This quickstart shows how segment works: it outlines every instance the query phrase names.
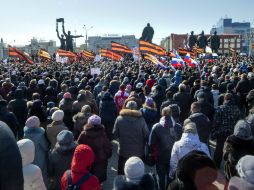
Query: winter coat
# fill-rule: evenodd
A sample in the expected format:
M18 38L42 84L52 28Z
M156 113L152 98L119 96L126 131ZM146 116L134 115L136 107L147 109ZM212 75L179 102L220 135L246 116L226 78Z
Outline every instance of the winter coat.
M120 82L116 80L112 80L110 83L109 87L109 91L112 96L114 96L117 92L119 90Z
M0 121L0 145L1 143L0 150L0 169L1 167L0 174L0 189L3 190L24 190L24 182L22 168L22 160L20 152L17 145L16 140L12 132L8 126L4 122Z
M173 100L175 100L180 108L181 111L180 116L180 121L182 122L187 118L190 111L190 107L192 100L192 98L189 93L181 92L179 92L175 94L174 93Z
M114 96L114 100L118 109L119 112L123 107L125 103L125 101L129 96L129 94L127 92L119 90Z
M169 126L164 126L165 124L165 117L160 118L160 122L154 125L150 134L149 139L149 146L154 149L154 156L157 163L164 164L168 164L173 146L175 142L176 141L180 139L182 132L182 127L173 120L173 118L169 118L171 121Z
M47 132L46 130L47 137L50 143L50 148L52 149L54 148L57 141L56 138L59 133L63 130L68 130L68 129L62 121L53 121L52 123L47 126Z
M109 93L105 93L100 102L99 110L99 114L101 118L102 121L101 121L105 128L105 131L107 135L110 141L112 138L112 132L114 124L118 114L118 111L115 103L113 97L109 96L110 95Z
M141 111L144 118L146 122L147 126L149 130L150 132L152 128L155 123L158 122L159 118L159 117L156 107L155 109L147 106L145 106L139 111Z
M34 164L36 165L41 169L45 185L47 186L47 173L48 157L49 145L45 135L45 130L42 128L32 128L24 127L24 138L30 139L34 143L35 147L35 155L33 163Z
M202 92L205 93L205 97L207 102L208 102L212 105L214 104L213 99L213 94L211 92L210 88L205 86L201 86L200 89L195 92L194 99L197 100L197 95Z
M78 139L78 138L80 134L83 130L84 125L86 124L88 119L92 114L90 113L84 113L81 112L77 113L77 114L73 116L74 127L73 129L74 139Z
M220 104L218 103L219 101L220 94L219 90L211 90L212 95L213 93L213 98L214 104L213 105L215 110L218 106Z
M162 91L158 91L156 92L151 96L153 99L156 105L158 114L160 115L160 108L162 104L163 101L164 103L165 99L165 93Z
M113 129L113 136L114 138L119 140L118 153L121 156L127 158L134 156L140 157L144 156L144 151L146 140L148 139L149 131L146 124L141 112L137 110L124 109L122 110L121 110L120 114L117 118Z
M232 177L237 175L237 172L235 167L240 158L246 155L254 155L254 139L248 140L243 140L233 135L232 135L228 137L225 142L223 152L223 158L225 162L224 167L224 172L227 178L228 179L230 179Z
M16 117L13 113L8 111L6 107L7 106L0 106L0 120L4 122L9 126L13 133L15 137L17 136L17 132L18 126L19 125Z
M56 147L55 147L49 155L49 175L52 179L53 184L51 184L51 190L60 190L61 188L61 178L66 170L70 169L71 165L71 161L75 150L75 148L70 149L66 150L64 149L60 146Z
M211 133L212 124L209 119L205 114L201 113L192 113L188 118L190 121L195 123L197 128L198 135L201 142L207 144L208 146L210 131Z
M41 124L42 122L46 122L47 120L47 116L45 111L41 100L35 100L32 104L31 108L30 108L28 113L28 117L35 116L37 116L40 120Z
M91 155L86 152L83 150L82 149L80 145L75 149L74 155L72 159L71 166L71 175L72 183L74 184L82 177L90 172L90 168L94 160L94 155ZM102 189L99 181L97 177L93 175L82 185L81 184L80 190L100 190ZM61 190L66 190L68 184L66 172L65 172L62 177L61 180Z
M181 139L174 144L172 149L170 163L170 170L169 175L171 179L174 179L175 174L177 166L178 163L180 159L188 153L194 150L197 150L202 151L208 155L209 157L210 155L207 145L201 142L200 142L199 138L197 134L187 133L183 133Z
M73 121L72 119L73 115L72 106L73 102L72 99L62 99L59 104L59 107L62 111L63 109L64 115L63 121L70 131L74 130L73 129Z
M98 177L99 181L102 182L106 180L107 178L107 171L108 159L111 157L112 153L112 146L105 133L104 128L102 125L94 126L87 125L86 126L84 130L80 135L77 141L79 145L80 144L85 144L91 147L94 152L95 156L95 161L91 170L94 175Z
M226 93L227 89L227 85L231 83L231 81L229 80L227 80L223 82L219 85L219 92L222 93Z
M23 171L24 181L24 189L27 190L46 190L42 175L41 170L37 165L32 164L32 163L34 160L35 155L35 151L33 142L27 139L23 139L23 140L18 141L18 145L22 158Z
M204 114L208 117L210 121L213 121L214 114L215 110L212 103L211 105L209 102L208 103L206 99L199 99L197 102L199 103L201 107L201 111L200 112Z

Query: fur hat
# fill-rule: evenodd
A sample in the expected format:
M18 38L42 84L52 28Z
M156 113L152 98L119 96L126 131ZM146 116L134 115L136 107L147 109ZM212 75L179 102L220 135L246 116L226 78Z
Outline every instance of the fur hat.
M249 123L244 120L239 120L236 124L234 128L234 136L235 136L243 140L251 140L253 138L250 125L249 124Z
M64 112L62 110L59 110L55 111L52 115L52 117L51 117L53 121L62 121L64 116Z
M40 127L40 121L38 117L36 116L33 116L29 117L26 121L25 125L27 126L25 127L32 128Z
M137 103L134 101L128 101L127 105L126 106L127 109L136 110L137 108Z
M140 158L133 156L126 161L124 169L124 172L127 179L127 181L138 183L142 178L144 174L144 164L142 160Z
M88 122L87 123L94 125L100 125L101 123L101 118L97 115L93 115L88 118Z

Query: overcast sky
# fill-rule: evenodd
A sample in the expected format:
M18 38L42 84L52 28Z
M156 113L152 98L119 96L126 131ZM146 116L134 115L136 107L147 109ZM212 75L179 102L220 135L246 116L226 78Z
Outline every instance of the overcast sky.
M149 21L155 31L154 42L159 43L161 39L173 33L187 33L193 30L198 34L203 30L209 34L211 27L222 17L227 16L238 22L246 21L253 22L254 18L253 10L254 6L254 0L213 0L209 1L199 0L125 0L40 0L0 0L0 35L6 43L13 45L24 44L29 44L30 39L34 37L45 40L57 40L57 44L59 45L56 35L56 18L64 17L66 25L66 30L70 30L74 34L81 34L85 36L83 25L87 25L88 27L94 26L88 33L89 36L108 34L124 34L122 35L133 34L139 38L144 27ZM84 43L85 38L78 38L77 44Z

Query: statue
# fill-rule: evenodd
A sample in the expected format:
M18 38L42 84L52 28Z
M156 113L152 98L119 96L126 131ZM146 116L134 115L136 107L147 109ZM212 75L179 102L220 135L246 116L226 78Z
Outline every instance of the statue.
M194 47L197 41L196 35L195 37L194 35L194 31L191 31L191 34L188 38L188 46L190 49L191 51L193 47L193 45Z
M60 48L60 49L65 50L66 50L66 39L64 39L64 35L62 34L61 33L61 37L60 37L58 29L58 22L61 22L65 20L62 18L58 19L56 19L56 29L57 35L60 41L60 45L61 43Z
M142 40L152 43L152 39L154 34L154 30L153 29L148 22L147 26L143 29L142 35L140 39L141 40Z
M203 48L203 49L208 45L207 41L207 37L205 36L204 35L204 31L202 31L200 35L199 35L197 40L197 44L199 48Z
M219 36L218 36L216 31L215 31L213 36L210 37L211 48L213 52L217 53L220 46L220 40Z
M66 39L66 50L69 51L73 52L73 38L76 38L83 37L83 35L75 35L77 36L71 35L71 33L69 30L67 35L66 31L65 33L64 20L62 20L62 27L63 33Z

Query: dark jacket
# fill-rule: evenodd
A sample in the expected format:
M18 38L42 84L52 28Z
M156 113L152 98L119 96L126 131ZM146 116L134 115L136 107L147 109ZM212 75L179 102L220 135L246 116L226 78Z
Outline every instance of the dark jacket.
M12 133L8 126L4 123L0 121L0 145L1 143L0 150L0 169L1 167L0 174L0 189L3 190L23 190L24 188L23 170L22 165L22 160L20 152L13 134Z
M211 90L210 88L205 86L201 86L200 89L195 92L194 99L197 100L197 95L202 92L205 93L206 101L210 103L212 105L214 104L213 97L213 93L212 95Z
M190 107L192 100L192 98L189 93L181 92L177 92L179 93L174 94L173 98L177 103L179 106L181 111L180 116L180 121L182 122L187 118L190 111Z
M85 127L84 131L82 132L81 133L77 141L79 145L80 144L85 144L91 147L94 152L95 156L95 160L94 164L92 168L92 173L96 176L97 176L100 182L106 181L107 177L107 171L108 159L111 157L112 153L112 147L110 142L106 136L104 129L105 128L101 125L93 126L89 124L88 123Z
M160 119L160 122L154 125L150 134L149 139L149 146L154 149L154 154L156 162L161 164L165 164L169 163L170 159L171 152L175 141L177 141L181 138L182 130L182 126L176 123L171 120L171 117L167 117L166 120L168 120L168 124L165 124L165 116Z
M73 102L72 99L62 99L59 104L59 108L64 112L64 116L63 121L70 131L73 131L73 121L72 119L73 115L72 106Z
M159 118L159 117L156 107L155 109L147 106L145 106L139 111L141 111L144 118L146 122L147 126L149 130L150 132L152 128L155 123L158 122Z
M208 117L211 122L213 121L214 114L215 110L213 105L212 105L204 99L201 99L197 101L200 105L201 106L201 110L200 112L204 114Z
M73 116L74 127L73 129L74 139L78 139L78 138L80 134L83 130L84 125L86 124L88 119L92 114L90 113L84 113L81 112L77 113L77 114Z
M47 120L47 116L45 111L41 100L35 100L32 104L31 108L30 108L28 113L28 117L35 116L37 116L40 120L40 122L46 122Z
M188 118L190 121L195 123L197 128L198 134L200 141L208 145L209 137L211 130L212 124L207 116L202 113L192 113Z
M118 153L121 156L127 158L134 156L140 157L144 156L144 151L146 140L148 139L149 131L146 124L141 112L137 110L123 109L120 111L120 115L116 119L113 131L113 136L114 138L119 140Z
M49 156L49 172L48 170L49 176L50 176L53 183L52 185L51 183L51 190L60 190L61 188L61 178L66 170L70 169L72 159L75 149L76 148L74 148L67 150L62 149L61 146L57 146L59 147L55 147Z
M104 125L107 136L111 141L112 138L112 132L114 124L118 114L118 111L115 103L113 97L109 94L111 93L105 93L100 102L99 109L99 114L101 118L102 122L103 126Z
M230 135L225 142L224 147L223 153L223 157L225 162L224 168L224 172L228 180L232 177L237 175L237 172L235 167L240 158L246 155L254 155L254 139L248 140L243 140L233 135Z

